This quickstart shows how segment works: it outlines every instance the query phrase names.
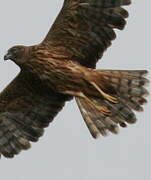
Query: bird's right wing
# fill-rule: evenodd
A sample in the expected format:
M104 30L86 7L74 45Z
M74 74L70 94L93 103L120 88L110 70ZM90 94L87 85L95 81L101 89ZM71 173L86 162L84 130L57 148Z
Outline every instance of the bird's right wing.
M52 46L53 52L51 53L56 53L56 57L61 57L61 55L66 55L68 59L71 59L78 62L83 65L87 67L94 68L98 59L102 57L104 51L111 45L111 41L115 39L116 35L113 29L118 29L122 30L125 26L126 22L125 20L128 16L128 12L121 6L129 5L131 2L131 0L65 0L63 7L54 23L43 42L43 43L47 43Z
M21 72L3 91L0 95L0 154L10 158L17 154L22 150L30 148L30 141L36 142L43 133L44 132L44 128L48 126L49 124L57 114L63 107L66 101L69 97L63 95L57 94L48 89L37 79L30 74L25 72Z

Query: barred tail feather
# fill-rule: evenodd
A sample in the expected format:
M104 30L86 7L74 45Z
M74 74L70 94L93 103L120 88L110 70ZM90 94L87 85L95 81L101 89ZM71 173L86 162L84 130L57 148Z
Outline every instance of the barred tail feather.
M117 134L119 131L119 126L124 127L128 124L132 124L136 122L136 117L133 110L138 111L143 111L142 105L148 101L143 97L149 93L144 86L149 81L143 76L148 72L143 70L134 71L110 70L96 70L98 73L98 77L101 76L100 82L98 78L96 87L97 91L99 87L99 82L101 85L102 76L106 83L114 89L114 91L108 90L103 98L93 97L88 97L90 101L81 97L76 97L76 101L83 117L87 125L90 132L95 139L100 135L106 136L110 132ZM99 110L98 106L108 109L111 113L105 114ZM112 101L111 97L118 100L116 101Z
M147 103L147 101L145 98L149 93L145 88L145 84L146 86L149 82L149 80L144 77L147 73L147 71L145 70L136 70L138 71L132 70L100 70L99 72L102 77L114 88L117 94L118 99L129 107L136 111L143 111L142 105L145 103Z

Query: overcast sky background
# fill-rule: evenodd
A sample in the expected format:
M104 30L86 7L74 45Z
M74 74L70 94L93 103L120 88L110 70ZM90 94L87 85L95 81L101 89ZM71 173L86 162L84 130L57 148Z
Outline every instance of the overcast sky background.
M31 149L22 153L11 160L2 158L0 161L0 179L7 180L25 180L29 179L42 180L46 180L50 179L55 180L139 180L151 180L151 120L150 116L151 106L151 97L147 97L149 102L145 107L144 113L137 113L138 121L135 125L130 126L126 129L121 129L119 136L111 135L105 138L101 138L97 140L92 139L76 105L74 101L67 103L62 112L58 115L50 126L46 129L45 134L38 143L33 144ZM29 45L37 44L44 38L62 5L63 0L45 0L41 1L33 0L12 0L1 0L0 7L1 26L0 31L0 91L19 73L19 68L12 62L4 62L3 57L7 49L14 45L20 44ZM112 46L104 55L103 59L99 62L97 68L129 69L148 69L151 73L151 60L150 51L151 32L150 13L151 1L144 0L139 2L134 0L133 4L126 8L130 11L130 16L125 30L121 32L117 31L117 37Z

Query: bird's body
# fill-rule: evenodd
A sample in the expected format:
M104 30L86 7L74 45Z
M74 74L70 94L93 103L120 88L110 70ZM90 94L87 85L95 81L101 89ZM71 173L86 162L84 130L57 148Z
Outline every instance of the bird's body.
M96 79L97 74L94 69L86 68L77 63L70 60L68 60L62 59L61 61L52 57L48 55L47 57L41 59L40 57L35 59L29 59L28 63L24 65L25 67L23 68L26 68L34 74L39 76L40 80L47 83L47 86L51 88L54 91L60 93L64 93L68 91L73 92L72 95L77 94L81 91L84 92L89 90L90 86L89 81L93 79ZM93 95L98 94L92 90L93 94Z
M27 69L31 73L36 76L40 78L38 79L46 83L48 87L55 92L77 96L79 96L80 92L82 92L87 95L90 96L100 96L100 94L91 84L91 82L96 82L98 77L99 78L99 82L103 81L103 77L101 80L101 74L99 74L96 70L91 68L87 68L81 65L80 64L69 59L69 56L65 55L65 54L62 50L62 48L57 48L59 49L55 51L52 47L47 44L43 45L39 44L41 45L26 47L27 51L25 51L25 56L29 58L27 62L20 65L20 66L22 70ZM105 89L105 86L102 86L103 90Z
M96 63L102 56L105 50L111 45L111 41L115 39L116 35L114 31L115 28L122 30L125 26L128 13L122 6L131 4L131 0L65 0L61 11L52 27L45 38L40 44L33 46L16 46L9 49L7 55L3 58L6 60L10 59L16 63L20 68L21 72L13 81L0 95L0 153L7 157L12 157L23 149L28 149L30 146L30 141L37 141L45 129L63 107L66 101L70 100L75 96L79 108L85 122L92 136L95 138L99 135L106 136L109 131L117 135L119 126L126 127L128 123L131 124L136 122L136 117L132 110L139 111L143 111L142 105L147 102L144 96L148 93L144 86L148 81L144 76L147 72L146 70L95 70Z

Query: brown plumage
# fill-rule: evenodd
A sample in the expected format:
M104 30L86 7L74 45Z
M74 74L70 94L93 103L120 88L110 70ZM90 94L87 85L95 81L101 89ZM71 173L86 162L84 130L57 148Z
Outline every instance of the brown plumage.
M26 47L24 46L16 46L8 50L7 54L4 58L5 60L10 59L20 66L21 72L0 95L0 153L7 157L12 157L17 154L22 150L30 148L30 141L36 142L42 134L44 130L63 107L66 101L70 100L75 97L80 110L90 132L94 138L101 134L105 136L109 131L113 133L118 133L118 126L126 127L128 122L131 124L136 122L136 118L132 110L143 111L142 105L147 101L144 97L148 92L143 86L149 81L143 76L148 72L144 70L132 71L127 70L123 71L117 70L95 70L96 63L102 56L104 51L111 45L111 41L115 39L115 35L114 28L122 30L126 23L125 18L128 18L128 12L122 6L131 4L131 0L75 0L65 0L61 11L43 42L38 45Z

